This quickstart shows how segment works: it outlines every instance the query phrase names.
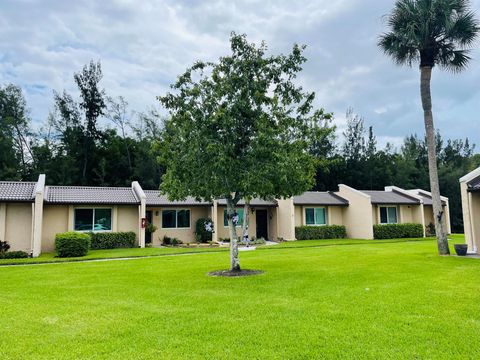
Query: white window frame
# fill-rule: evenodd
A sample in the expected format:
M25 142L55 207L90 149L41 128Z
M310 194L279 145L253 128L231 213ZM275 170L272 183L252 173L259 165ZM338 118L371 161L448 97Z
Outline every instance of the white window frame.
M73 212L73 231L78 232L96 232L100 233L105 232L112 232L113 230L113 222L114 224L113 218L114 214L113 207L99 207L84 206L80 207L74 207ZM96 209L103 210L110 210L111 214L111 229L109 230L77 230L75 229L76 217L76 211L77 209L82 210L92 210L92 226L94 226L95 222L95 211Z
M177 208L179 209L173 208L162 208L160 212L160 217L161 229L163 229L167 231L177 229L182 230L186 230L191 229L192 223L192 212L190 208ZM163 212L166 211L175 211L175 227L169 227L165 228L163 225ZM189 226L187 227L178 227L178 212L181 211L188 211L189 213Z
M303 211L304 221L305 226L327 226L328 224L328 207L324 206L305 206ZM306 213L307 209L313 209L314 211L314 221L315 219L315 209L324 209L325 215L325 223L323 224L307 224L307 215Z
M379 206L379 224L383 225L394 224L398 224L400 223L399 214L399 210L398 206L394 205L386 205L384 206ZM391 208L395 208L396 214L396 222L389 222L389 216L388 209ZM386 224L385 222L382 222L381 215L381 209L384 208L386 209L387 220Z

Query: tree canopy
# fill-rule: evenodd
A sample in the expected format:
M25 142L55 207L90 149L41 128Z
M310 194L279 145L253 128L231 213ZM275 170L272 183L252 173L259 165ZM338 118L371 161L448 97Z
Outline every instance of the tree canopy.
M293 82L306 60L303 54L304 47L295 45L288 55L267 56L265 43L258 46L248 43L245 35L231 34L231 55L220 58L217 63L198 62L181 75L172 87L172 92L160 97L160 101L170 112L161 141L161 159L167 170L162 180L161 188L173 199L180 199L191 196L208 200L219 198L232 198L234 205L242 198L276 198L292 196L307 190L313 186L316 163L315 157L308 151L314 141L331 133L333 129L330 124L331 115L322 109L313 109L314 93L305 91Z

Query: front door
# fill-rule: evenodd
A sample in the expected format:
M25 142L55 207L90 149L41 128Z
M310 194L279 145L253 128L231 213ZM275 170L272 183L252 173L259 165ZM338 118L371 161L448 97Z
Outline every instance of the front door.
M268 239L268 214L267 210L256 210L256 239L263 238L266 240Z
M146 244L150 244L152 241L152 233L145 231L145 242ZM151 224L152 222L152 211L146 211L146 216L147 224Z

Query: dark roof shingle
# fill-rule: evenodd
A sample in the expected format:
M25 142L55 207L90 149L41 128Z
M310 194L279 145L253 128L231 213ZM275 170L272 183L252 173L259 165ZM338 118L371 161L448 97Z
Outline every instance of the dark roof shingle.
M110 205L121 204L138 204L141 202L137 198L132 188L126 187L97 187L75 186L47 186L45 190L45 202L51 204L106 204Z
M255 207L274 207L278 206L278 204L276 200L264 200L255 198L250 201L250 206ZM226 206L226 199L219 199L218 201L218 205L222 206ZM244 206L244 202L245 201L241 200L237 203L237 206Z
M32 202L35 196L34 191L35 193L36 182L26 182L4 181L0 181L0 201L7 202Z
M371 197L371 204L397 204L401 205L420 204L420 200L417 199L412 196L409 196L396 191L382 191L360 190Z
M168 200L167 196L160 194L160 190L144 190L146 197L146 205L149 206L204 206L208 206L212 203L203 201L197 201L192 197L187 197L187 199L180 201L172 201Z
M476 192L480 191L480 176L476 178L467 183L468 187L468 191L475 192Z
M320 205L341 206L348 206L349 204L348 200L345 199L332 192L314 192L310 191L294 197L293 201L295 205Z

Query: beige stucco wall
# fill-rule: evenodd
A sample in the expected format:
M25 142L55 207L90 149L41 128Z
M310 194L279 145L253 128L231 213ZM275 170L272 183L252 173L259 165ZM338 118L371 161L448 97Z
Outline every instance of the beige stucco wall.
M249 224L248 235L250 239L256 238L256 210L266 210L267 212L268 240L276 240L278 236L278 224L279 220L278 217L277 208L271 207L256 207L250 209L249 220ZM217 236L218 241L223 238L229 238L230 236L228 227L224 226L224 212L227 208L224 206L217 206L217 218L215 224L215 229ZM242 235L241 233L242 224L237 225L237 234L240 239ZM236 209L243 209L243 207L241 206Z
M32 203L3 203L0 210L4 214L0 214L0 237L4 237L1 240L8 242L11 246L10 251L24 251L30 253L32 249Z
M297 206L299 205L295 206L294 207L295 225L295 227L302 226L304 225L304 217L303 212L304 214L303 206Z
M430 223L435 224L435 222L433 214L433 206L431 205L424 205L424 223L427 227ZM451 233L450 221L449 216L449 211L448 207L444 206L442 206L443 212L444 210L444 215L442 220L444 229L446 230L448 234Z
M477 252L480 252L480 193L475 192L469 193L471 201L471 224L473 236L473 241L476 245Z
M373 224L375 225L380 224L380 207L397 207L397 219L398 223L414 223L423 224L423 214L421 205L401 205L389 204L391 205L385 204L387 205L373 205L372 210Z
M277 236L285 240L295 240L295 231L296 221L295 208L293 202L293 198L288 198L286 199L277 199L278 206L276 212L277 210Z
M327 225L344 225L343 218L343 214L345 207L339 206L303 205L295 205L295 226L305 226L306 224L305 209L308 208L322 207L326 208L327 218Z
M339 185L339 190L337 194L349 201L349 206L343 210L343 222L346 227L348 237L352 238L373 239L373 212L370 197L352 188L345 185Z
M44 205L43 216L42 239L42 252L50 252L54 251L55 234L69 231L68 225L69 223L69 205Z
M139 228L138 224L139 218L139 210L138 206L117 206L116 209L117 216L116 227L113 231L126 232L133 231L136 235L136 240L138 245L139 233Z
M413 215L413 207L416 205L401 205L397 208L399 208L399 215L400 213L399 223L412 223L414 222Z
M229 238L230 236L228 227L224 226L224 212L227 208L224 206L217 206L217 220L215 223L215 231L217 232L219 241L223 238ZM252 209L250 209L249 220L249 225L248 234L250 239L256 236L256 219L255 212L252 212ZM241 233L242 224L237 225L237 235L240 239L242 235ZM243 207L238 207L235 209L243 209Z
M42 252L50 252L54 251L55 234L70 231L74 231L74 210L77 208L108 208L112 209L112 231L134 231L138 242L138 225L139 211L137 205L105 206L98 205L94 206L52 205L44 205L43 216L42 239Z
M156 232L152 234L152 244L155 246L161 245L163 237L166 236L178 239L185 243L190 243L195 242L195 231L196 221L201 218L211 217L211 206L195 206L193 207L147 207L147 211L152 211L152 223L158 228ZM162 228L162 210L190 210L190 228L180 229L166 229ZM215 227L217 227L217 223L215 223Z
M465 181L461 181L460 185L461 193L462 207L462 211L464 227L465 241L468 246L468 251L471 252L477 251L480 247L478 245L478 241L475 237L474 226L473 227L475 217L478 217L478 215L473 213L473 209L472 205L473 199L473 194L467 191L467 184Z

